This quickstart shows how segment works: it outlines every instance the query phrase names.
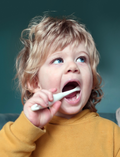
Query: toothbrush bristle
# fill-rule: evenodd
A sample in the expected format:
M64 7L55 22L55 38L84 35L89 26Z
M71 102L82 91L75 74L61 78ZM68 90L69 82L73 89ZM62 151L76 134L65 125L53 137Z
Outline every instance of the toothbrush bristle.
M80 88L79 85L78 87L77 85L76 90L78 90L79 92Z

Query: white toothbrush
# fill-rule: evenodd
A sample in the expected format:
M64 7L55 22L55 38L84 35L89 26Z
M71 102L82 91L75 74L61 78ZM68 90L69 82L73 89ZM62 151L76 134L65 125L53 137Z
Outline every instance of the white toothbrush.
M48 103L48 107L52 106L55 102L60 100L64 97L76 91L80 91L80 87L77 86L77 87L71 90L65 92L54 94L53 95L53 101ZM35 111L45 108L37 104L33 104L35 105L31 106L31 110L34 111Z

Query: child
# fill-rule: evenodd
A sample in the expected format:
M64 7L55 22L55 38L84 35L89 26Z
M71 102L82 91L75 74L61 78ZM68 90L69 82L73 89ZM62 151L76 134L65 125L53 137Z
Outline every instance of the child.
M0 155L4 157L82 157L114 157L112 156L120 157L120 130L118 126L111 121L101 118L96 112L95 105L101 101L103 94L100 86L101 84L101 78L96 69L99 62L99 55L96 49L92 36L85 29L85 27L74 20L64 18L60 19L49 17L44 17L37 23L33 20L28 29L24 30L22 37L22 41L24 46L17 59L17 76L19 79L19 86L21 87L22 99L23 105L24 103L23 111L19 117L15 122L8 122L3 128L0 133L1 140L0 141ZM48 106L48 102L53 100L53 94L67 91L76 87L77 86L81 87L79 92L75 92L56 102L50 107ZM44 108L42 110L32 111L31 107L35 104ZM23 39L24 34L28 37Z

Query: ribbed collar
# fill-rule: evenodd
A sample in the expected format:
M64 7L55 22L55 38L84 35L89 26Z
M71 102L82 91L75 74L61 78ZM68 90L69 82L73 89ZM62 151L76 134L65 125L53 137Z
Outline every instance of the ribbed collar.
M56 116L52 117L54 118L49 122L49 124L60 125L71 125L72 123L76 123L75 124L79 122L83 122L89 120L93 117L97 116L99 115L95 112L92 112L88 109L86 109L82 111L73 117L69 119L64 118Z

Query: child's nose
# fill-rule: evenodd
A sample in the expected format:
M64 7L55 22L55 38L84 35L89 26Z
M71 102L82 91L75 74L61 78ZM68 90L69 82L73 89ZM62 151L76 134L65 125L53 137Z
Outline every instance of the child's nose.
M76 73L80 73L80 69L79 69L77 64L73 62L70 62L68 66L67 64L66 73L71 73L69 72Z

